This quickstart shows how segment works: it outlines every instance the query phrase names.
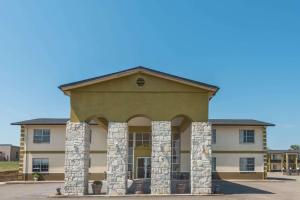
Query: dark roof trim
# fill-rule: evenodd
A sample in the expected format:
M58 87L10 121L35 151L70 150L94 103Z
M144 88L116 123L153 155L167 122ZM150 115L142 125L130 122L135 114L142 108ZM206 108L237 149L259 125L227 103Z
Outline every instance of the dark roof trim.
M289 153L296 153L300 154L300 150L293 150L289 149L291 150L268 150L268 154L274 154Z
M265 122L251 119L210 119L209 121L214 125L237 126L241 125L246 126L275 126L275 124Z
M137 66L139 67L136 67L120 71L104 75L91 78L83 80L70 83L61 85L58 88L62 90L63 92L65 87L75 86L80 84L85 83L96 80L98 80L109 77L110 76L116 75L133 71L137 71L139 70L144 71L142 70L146 71L162 75L168 77L174 78L179 80L189 82L200 86L209 88L213 90L215 90L214 95L219 89L219 87L201 82L189 79L174 75L159 71L148 68L141 66Z
M245 119L211 119L208 121L212 123L212 125L232 126L276 126L273 124L255 120ZM65 125L69 119L67 118L36 118L38 119L34 119L17 122L11 123L11 125ZM98 123L92 121L89 123L93 125Z

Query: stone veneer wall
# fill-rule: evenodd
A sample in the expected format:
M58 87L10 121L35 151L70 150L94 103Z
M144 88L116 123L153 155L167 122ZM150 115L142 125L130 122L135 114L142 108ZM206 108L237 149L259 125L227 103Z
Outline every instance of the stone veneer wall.
M210 194L212 186L211 151L211 124L206 122L192 122L191 133L191 194Z
M171 194L171 121L152 121L152 144L151 175L151 194Z
M66 195L84 195L88 193L88 182L89 162L90 140L90 128L88 124L84 122L76 123L68 121L67 123L66 130L65 153L65 187L64 187Z
M107 195L125 195L127 192L127 179L128 145L128 124L126 123L113 122L109 122L108 126L107 149Z
M25 153L25 149L24 145L25 141L25 127L23 126L21 126L20 141L20 146L19 161L18 178L16 179L21 180L25 180L25 178L23 174L24 173L23 169L24 161L24 154L26 157Z

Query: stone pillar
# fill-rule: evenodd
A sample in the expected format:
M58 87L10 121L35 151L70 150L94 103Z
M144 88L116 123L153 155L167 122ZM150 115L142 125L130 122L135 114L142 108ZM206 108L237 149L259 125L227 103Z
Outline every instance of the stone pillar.
M286 154L286 172L290 171L289 170L289 156L287 152Z
M107 194L112 196L116 195L125 195L127 191L127 185L128 151L128 127L127 123L109 122L108 126L107 147Z
M210 194L212 187L212 177L211 154L211 124L207 122L192 122L191 126L191 174L190 178L191 180L191 193L195 195L198 194Z
M88 124L84 122L77 123L68 121L66 129L65 152L65 187L64 187L66 195L72 195L79 196L83 195L88 194L88 182L89 162L90 140L89 141L90 135L90 128Z
M171 121L152 121L152 148L151 171L151 194L171 194Z

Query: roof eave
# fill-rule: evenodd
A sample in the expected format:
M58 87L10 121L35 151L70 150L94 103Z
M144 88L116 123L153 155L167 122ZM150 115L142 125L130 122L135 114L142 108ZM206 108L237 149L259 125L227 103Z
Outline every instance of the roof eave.
M110 74L92 78L83 80L81 81L60 85L58 88L63 91L65 95L70 95L70 90L80 87L102 82L116 78L122 77L128 75L138 72L142 72L148 74L161 77L166 79L171 80L178 82L207 90L211 92L212 92L212 96L209 98L211 98L216 94L219 89L219 87L187 79L173 75L143 67L139 66L139 67L132 68L130 69L117 72Z

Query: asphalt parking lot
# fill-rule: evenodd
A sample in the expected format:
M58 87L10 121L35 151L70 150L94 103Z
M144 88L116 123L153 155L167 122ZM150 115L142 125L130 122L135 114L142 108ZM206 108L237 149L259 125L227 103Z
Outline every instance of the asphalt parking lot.
M215 184L219 184L222 192L225 194L217 196L146 196L134 197L130 196L124 197L89 197L73 198L82 200L89 199L134 199L138 200L163 199L195 199L212 200L216 199L229 200L246 200L250 199L261 200L300 200L300 177L291 176L291 177L276 175L271 180L267 181L225 181L215 182ZM40 183L36 184L10 184L0 185L0 200L20 199L25 200L43 199L47 199L58 200L58 198L54 198L49 198L49 195L54 195L57 187L62 187L64 183ZM65 198L59 198L60 199L67 199Z

